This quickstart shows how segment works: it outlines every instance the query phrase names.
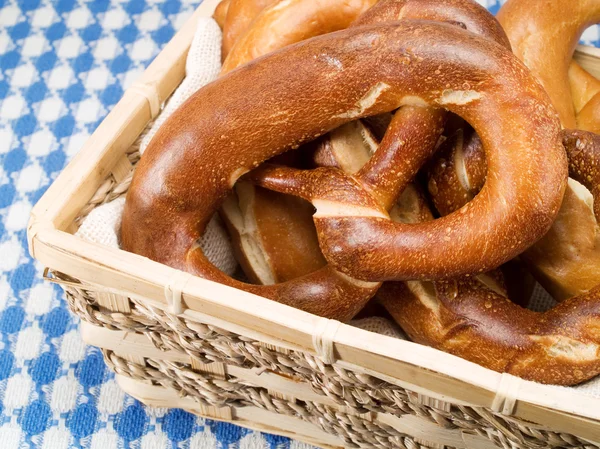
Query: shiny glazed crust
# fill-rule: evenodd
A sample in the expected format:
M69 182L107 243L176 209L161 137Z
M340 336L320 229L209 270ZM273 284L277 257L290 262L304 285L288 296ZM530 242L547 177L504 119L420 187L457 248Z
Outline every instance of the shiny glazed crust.
M564 385L574 385L600 374L600 286L587 293L569 299L543 314L524 309L510 300L497 272L454 280L433 282L416 281L384 283L377 294L378 299L413 341L435 347L500 372L506 372L536 382ZM570 167L577 166L581 176L597 180L597 169L600 158L600 137L589 133L577 132L564 138L571 160ZM406 202L414 205L408 220L431 220L432 216L417 191L405 191ZM415 212L420 207L421 213Z
M228 53L221 70L225 73L237 67L258 57L311 37L345 29L363 13L375 4L377 0L283 0L262 11L255 19L250 29L238 38Z
M385 209L389 209L402 189L414 176L419 168L431 155L441 134L446 114L440 109L404 107L398 113L382 145L384 149L357 175L364 187L376 196ZM484 8L473 2L462 0L429 1L399 0L388 0L378 3L361 16L352 26L359 26L401 19L424 18L429 20L446 21L494 40L509 48L508 39L498 23ZM341 167L346 173L357 173L369 159L374 149L374 140L358 120L340 127L322 139L314 156L317 165ZM265 232L258 232L255 227L250 231L238 227L230 229L236 234L234 243L239 241L237 236L241 233L252 240L252 245L247 242L244 249L238 248L242 265L251 278L255 278L257 269L263 272L265 279L274 279L276 266L265 262L277 257L267 250L278 245L269 245L270 235ZM250 32L262 37L255 40L259 44L267 40L272 46L280 46L291 43L285 39L292 35L304 38L311 37L309 33L322 33L323 29L307 27L304 22L295 21L288 32L297 31L282 39L273 34L269 27L254 23ZM304 228L305 221L301 210L288 210L285 220L290 229L297 229L296 233L308 236L309 230ZM266 227L270 224L267 210L259 211L255 208L247 208L246 220L252 224L259 215ZM299 258L316 259L316 255L304 254L293 245L301 245L297 239L290 237L278 244L284 244ZM331 9L322 9L325 3L310 3L313 13L323 17L331 13ZM298 8L300 3L289 2L277 8L278 14L286 16L288 8ZM300 263L288 272L300 276L306 274L303 270L305 263ZM268 199L259 190L253 192L254 198L262 197L263 206L268 206ZM383 119L386 114L377 117L376 122L384 122L387 129L390 120ZM271 195L273 207L277 209L276 196ZM273 220L281 222L284 215L278 214ZM255 47L253 52L260 54L265 49ZM248 259L255 261L255 267L248 266ZM364 142L372 145L371 151L364 147ZM223 212L226 216L231 209L227 207ZM430 151L418 151L427 147ZM243 220L234 220L241 224Z
M583 0L575 2L552 0L541 2L534 0L509 0L500 10L498 18L507 32L515 53L532 71L541 82L551 98L560 115L564 128L580 128L597 132L600 125L598 105L600 98L594 98L600 88L598 81L572 62L573 51L585 27L600 21L600 0ZM524 256L532 271L548 291L558 300L581 294L600 284L600 228L588 205L592 197L575 182L570 181L559 216L549 233Z
M515 55L527 65L541 82L559 113L564 128L576 128L576 121L568 75L569 68L575 48L583 31L592 24L600 22L600 0L579 0L575 1L553 0L548 1L530 0L509 0L500 10L497 17L509 37Z
M230 4L227 11L227 14L222 26L223 33L222 50L222 58L224 61L237 40L241 38L249 30L250 26L257 16L266 8L279 2L281 0L229 0Z
M559 135L559 123L545 93L521 64L501 46L450 25L407 21L396 24L356 28L306 41L239 68L197 92L158 132L137 168L128 196L123 220L122 235L124 248L184 270L327 316L346 317L363 305L351 294L323 296L313 294L320 281L318 274L274 286L251 286L230 279L207 262L195 242L238 178L261 162L354 119L390 111L419 97L425 104L442 105L466 118L482 136L490 170L497 175L465 209L442 219L419 225L396 225L384 216L373 217L372 206L366 216L331 216L327 207L320 219L327 229L318 235L325 258L334 266L361 282L340 274L338 282L357 290L374 290L379 286L371 281L382 279L439 278L492 268L515 256L546 232L558 211L566 182L567 166ZM397 57L404 53L411 70L397 70ZM348 202L347 197L337 198L329 191L328 200ZM486 118L491 115L503 117L492 125ZM426 74L440 70L440 76L429 80ZM365 227L380 231L364 233ZM481 226L466 226L467 221Z

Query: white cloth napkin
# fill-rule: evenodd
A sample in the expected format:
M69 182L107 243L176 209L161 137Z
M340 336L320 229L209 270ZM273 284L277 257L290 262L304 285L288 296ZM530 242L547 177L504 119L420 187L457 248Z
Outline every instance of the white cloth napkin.
M159 128L177 108L195 92L218 77L221 65L220 59L221 37L221 32L214 19L200 18L197 28L186 62L186 77L170 98L159 115L142 137L140 148L142 154ZM84 220L76 234L86 240L115 248L119 248L119 233L125 200L122 196L118 199L95 208ZM218 216L216 214L209 223L205 233L201 239L200 244L208 260L221 270L230 275L234 273L237 266L228 236Z

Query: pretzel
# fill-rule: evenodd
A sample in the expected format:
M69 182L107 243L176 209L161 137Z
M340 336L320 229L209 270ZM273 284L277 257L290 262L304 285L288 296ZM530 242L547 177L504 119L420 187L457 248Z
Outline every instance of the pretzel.
M590 379L600 374L600 340L596 331L600 317L600 286L579 297L570 298L547 312L540 313L521 308L506 297L503 291L494 286L493 279L482 276L478 278L465 278L455 281L426 282L412 281L405 283L393 282L385 283L378 293L378 298L389 312L413 341L440 349L496 371L509 373L536 382L561 385L574 385Z
M282 204L294 201L288 196L282 197L262 189L256 189L248 183L242 183L235 187L240 201L230 198L222 209L221 213L232 237L238 260L251 280L263 284L270 284L295 278L309 273L323 264L323 259L317 245L312 223L307 221L307 210L299 204L283 209ZM443 21L452 16L462 19L467 25L462 26L495 39L504 45L509 46L507 39L498 23L479 5L463 0L441 2L447 6L438 12L440 4L436 5L405 0L382 2L371 10L367 17L359 22L368 24L395 19L400 16L419 16L420 10L415 5L422 7L422 15ZM370 151L363 149L363 159L354 167L357 171L369 158L374 149L375 143L369 132L358 122L353 122L333 132L331 138L325 140L330 144L322 147L335 152L340 147L337 154L330 154L344 166L343 155L348 152L348 145L358 145L364 139L369 141ZM269 33L258 42L268 40L273 45L284 45L273 37L269 28L263 26L258 30ZM310 4L322 15L324 11L318 11L324 4ZM392 198L396 196L395 189L391 186L391 194ZM354 172L352 167L343 167L348 172ZM428 139L437 139L439 131ZM296 9L301 3L296 3L291 6ZM375 183L380 179L374 172ZM305 32L295 34L308 37ZM321 32L316 28L312 32ZM285 229L290 232L279 232ZM325 13L332 11L325 9Z
M432 283L412 281L407 283L385 283L378 293L378 299L413 340L451 353L497 371L510 373L533 381L563 385L577 384L600 374L600 336L595 332L600 316L600 286L580 296L569 299L548 312L538 313L520 308L508 300L505 289L487 276ZM600 192L600 136L580 131L563 132L563 141L569 157L570 175L581 181L596 195ZM428 219L426 210L412 217ZM412 203L426 209L425 202L412 200ZM485 161L481 157L470 160ZM449 142L449 149L456 146ZM481 148L475 143L472 148Z
M593 133L566 129L563 133L563 142L569 158L569 171L571 178L556 222L546 235L523 254L522 258L553 297L559 301L587 292L600 283L598 269L600 265L600 227L599 201L594 201L587 189L596 197L600 182L596 171L598 166L598 136ZM429 187L430 196L437 210L444 215L460 208L478 193L485 180L486 164L481 143L476 134L470 132L463 139L460 133L450 138L442 145L438 157L428 169ZM560 285L576 285L578 290L566 290Z
M510 39L515 55L525 63L538 78L549 95L560 116L564 128L576 128L576 122L568 76L568 71L576 45L583 31L592 24L600 22L600 0L580 0L572 2L561 0L551 0L542 2L537 0L509 0L499 11L497 17Z
M230 4L227 13L226 19L222 27L223 31L222 52L222 58L224 61L237 40L247 32L251 24L260 13L266 8L279 2L281 0L230 0Z
M260 56L310 37L344 29L361 16L355 25L361 25L389 21L415 19L413 18L441 21L452 21L478 34L486 36L509 47L508 41L500 26L494 21L490 21L486 9L476 3L462 0L446 0L442 2L431 0L418 1L410 0L384 1L382 7L369 10L378 0L319 0L315 1L297 0L288 0L264 10L255 20L250 30L238 40L228 55L223 66L223 73Z
M244 272L253 283L270 285L279 282L284 282L310 273L326 265L318 244L318 239L312 218L313 207L304 200L257 187L248 182L237 182L234 194L228 197L221 210L221 215L232 238L233 248ZM359 120L341 126L302 149L306 154L306 161L292 160L291 164L310 166L333 166L341 168L348 173L354 173L359 170L375 151L379 144L369 129ZM290 160L282 162L290 166Z
M251 27L245 34L240 36L228 53L222 68L223 74L258 57L310 37L345 29L358 17L377 2L377 0L286 0L263 10L260 15L256 17Z
M165 264L317 313L342 319L353 314L379 286L375 281L382 279L430 278L451 276L488 269L513 257L546 232L556 215L566 183L567 166L559 137L559 123L547 97L525 68L502 47L450 25L405 21L401 23L351 29L309 40L265 57L258 63L245 65L201 89L180 108L158 132L140 162L127 197L122 228L122 247ZM484 138L489 167L494 175L464 211L424 225L399 226L391 223L377 202L357 182L340 172L325 183L339 178L340 183L317 199L316 221L322 251L330 265L310 276L274 286L247 285L226 276L208 262L196 243L209 220L240 176L265 160L348 122L365 116L384 113L413 102L444 106L471 122ZM323 270L350 291L329 290L323 283ZM397 70L398 55L404 55L411 70ZM365 227L382 230L366 241ZM490 115L503 117L492 126L485 117ZM458 50L466 56L459 62L451 57ZM481 227L468 226L466 222L479 223ZM427 77L439 69L439 76Z
M509 49L511 48L507 35L499 24L484 7L473 1L463 0L383 0L360 16L353 25L358 26L391 21L416 19L437 21L451 23L480 36L485 37Z
M318 247L318 241L312 220L312 207L300 199L255 187L250 183L239 182L235 188L236 193L227 199L220 212L231 236L234 250L243 270L252 282L267 285L288 281L310 273L324 266L326 263ZM233 9L227 22L236 22L234 27L241 28L238 22L244 22L246 32L251 22L268 4L264 1L235 1L241 11L241 20ZM296 3L290 7L297 9L301 8L308 11L316 9L316 14L322 15L326 3L315 3L306 1L302 4ZM229 45L224 45L223 54L226 54L242 33L235 34L231 32L234 26L229 26L230 34L224 33ZM336 138L353 126L360 126L358 121L347 124L335 132ZM283 46L282 42L277 42L269 29L269 37L260 40L264 42L269 40L277 46ZM315 27L314 33L321 34L322 30ZM270 19L278 16L271 13ZM237 61L240 66L245 61ZM311 37L304 33L303 38ZM363 132L368 132L362 127Z
M326 263L319 248L317 235L312 219L313 207L301 199L281 194L257 187L247 182L238 182L235 188L236 194L228 197L223 205L221 214L231 237L236 258L239 262L244 272L253 283L268 285L284 282L306 275L324 267Z
M270 285L284 273L291 278L308 274L307 268L315 267L323 261L315 243L314 227L307 221L304 208L289 208L284 212L280 206L283 201L291 201L244 183L236 188L242 203L237 207L233 199L221 212L234 241L238 257L247 275L253 280ZM510 48L508 39L499 25L484 8L474 2L462 0L431 1L399 0L387 0L378 3L359 18L352 26L366 25L405 18L424 18L455 23L468 30L486 36ZM383 161L379 169L365 168L370 174L368 181L369 189L374 192L389 192L383 201L385 208L391 206L398 192L398 186L406 184L407 179L395 178L396 183L385 180L394 177L394 173L413 173L430 155L441 132L440 122L445 115L439 110L435 112L412 111L408 108L401 114L412 127L419 126L411 116L426 115L419 128L426 128L428 123L437 125L426 133L426 139L411 139L405 135L396 136L405 144L405 157L399 157L397 166L391 166L389 161ZM359 121L342 126L326 138L314 158L318 165L338 166L348 173L355 173L368 161L376 146L373 136ZM271 33L271 26L253 25L251 30L257 43L268 42L273 48L289 44L288 36L310 37L304 23L294 22L295 26L282 41ZM325 3L305 2L309 4L314 14L322 17L333 12ZM370 121L377 128L386 130L392 118L387 114ZM414 158L415 148L410 148L411 144L423 145L423 141L428 141L430 151L421 152L422 159ZM290 231L283 237L280 232L271 233L269 228L280 229L284 227ZM288 17L293 16L281 6L277 8L279 16ZM301 6L302 2L292 2L292 11ZM281 257L280 247L287 247L286 257ZM254 47L252 53L261 54L265 49ZM269 217L269 209L275 209L278 213ZM312 27L311 32L320 33L322 29ZM291 263L289 257L293 253L296 263ZM404 127L402 121L396 120L397 126ZM391 156L387 150L379 154ZM306 250L310 248L316 249L314 253ZM380 187L387 182L386 190ZM392 140L388 138L387 143L393 145ZM271 19L278 16L272 13ZM259 220L262 226L256 226Z
M594 332L595 321L600 318L600 289L575 299L542 315L522 309L508 300L507 288L499 271L454 281L391 283L384 283L377 295L379 300L414 341L436 347L500 372L508 372L538 382L569 385L579 383L600 373L599 338ZM433 218L417 188L410 184L401 195L393 218L406 224L429 220ZM585 145L568 144L569 149L583 148L579 153L582 162L600 155L600 142L593 143L586 140ZM587 134L581 134L581 139L598 138ZM351 152L344 157L350 159L357 155ZM581 176L598 172L586 170ZM351 167L362 159L359 154ZM265 179L264 175L254 173L258 178ZM587 163L578 166L590 167Z
M534 0L510 0L500 10L497 16L508 34L516 54L533 71L549 94L560 115L564 128L578 128L598 133L600 128L600 82L572 61L573 52L583 31L592 24L600 22L600 0L582 0L575 2L567 2L556 0L541 2Z

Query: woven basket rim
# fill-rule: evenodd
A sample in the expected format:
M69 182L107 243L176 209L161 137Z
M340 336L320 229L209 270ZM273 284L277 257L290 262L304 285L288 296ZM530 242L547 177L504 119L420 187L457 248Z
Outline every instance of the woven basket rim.
M107 129L99 129L78 156L60 175L34 209L28 230L31 253L42 263L100 290L147 301L168 312L168 305L164 295L164 288L178 271L124 251L104 248L73 236L73 222L80 213L66 212L68 200L78 197L77 189L89 180L98 188L95 196L91 191L84 202L80 197L76 202L83 205L77 212L85 211L86 204L96 206L105 202L111 195L117 197L126 194L127 180L111 181L109 161L114 165L119 157L127 157L133 166L137 160L136 151L120 149L112 141L95 138L98 133L105 133ZM464 390L458 395L473 398L473 405L489 407L503 375L436 349L342 325L335 341L339 365L344 366L361 366L375 376L421 388L425 378L437 393L452 397L447 385L436 384L435 377L441 383L461 385ZM202 279L193 278L183 290L186 303L201 306L200 311L186 310L185 317L216 322L224 330L261 336L266 342L275 341L282 347L289 347L314 353L311 338L321 318L281 304ZM517 410L524 418L538 416L546 410L573 422L583 423L600 429L600 400L586 396L572 390L563 391L524 380L518 396ZM138 137L152 116L147 98L135 92L127 93L103 123L122 123L121 113L126 112L132 119L127 128L115 137L120 139L124 133ZM172 86L174 75L168 71L177 64L166 48L146 71L141 80L149 87L161 90L159 98L168 98L167 92L182 80ZM210 15L218 0L205 0L191 20ZM173 42L190 47L193 23L187 27L186 35L178 33ZM394 369L405 374L413 371L423 376L409 381L396 378ZM226 321L233 311L240 314L234 324ZM103 164L101 170L85 165L89 157L89 164ZM392 368L380 369L382 361L388 362ZM228 296L236 300L228 304L222 299ZM358 364L359 354L368 357ZM134 130L133 122L144 124ZM98 171L109 174L100 179ZM258 311L267 311L267 317ZM110 277L113 286L107 285Z

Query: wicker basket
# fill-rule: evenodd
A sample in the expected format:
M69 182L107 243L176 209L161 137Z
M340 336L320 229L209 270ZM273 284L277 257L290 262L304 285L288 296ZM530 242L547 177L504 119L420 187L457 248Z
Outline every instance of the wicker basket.
M87 143L34 208L28 230L30 254L50 268L46 277L64 286L71 309L82 318L83 340L102 349L123 390L147 404L165 407L179 407L207 417L298 439L318 446L332 448L487 448L600 447L600 402L567 389L552 388L496 373L434 349L345 326L238 290L184 274L143 257L83 241L72 234L81 218L98 205L126 194L138 156L134 142L184 77L185 60L198 17L211 15L217 0L205 0L191 19L158 56L133 88L129 89ZM600 54L596 49L580 48L576 57L588 70L600 74Z

